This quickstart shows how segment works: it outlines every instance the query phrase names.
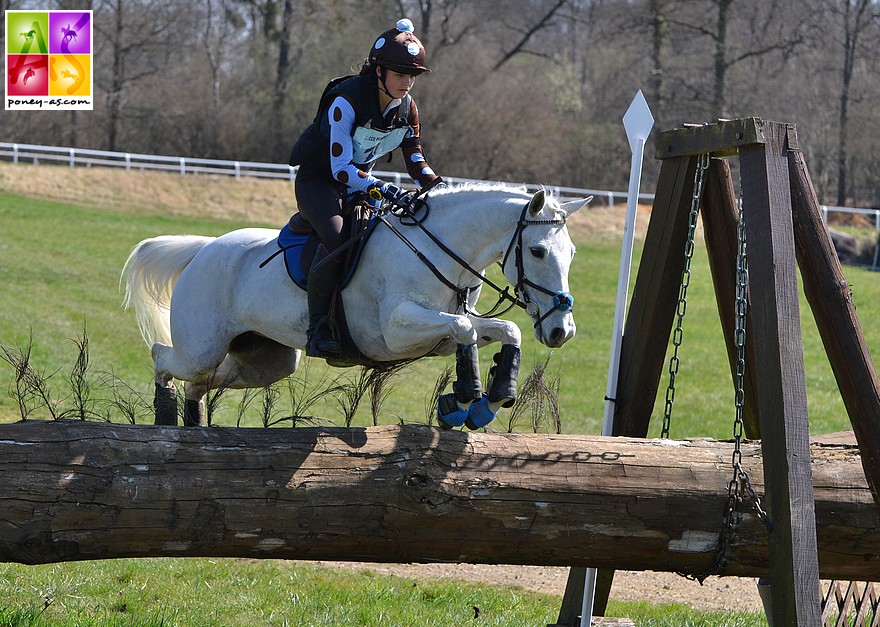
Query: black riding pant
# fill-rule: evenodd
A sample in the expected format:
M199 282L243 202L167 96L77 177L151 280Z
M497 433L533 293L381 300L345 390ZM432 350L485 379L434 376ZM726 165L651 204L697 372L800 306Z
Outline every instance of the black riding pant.
M347 189L341 183L323 178L315 178L298 174L294 186L299 211L302 215L314 228L328 252L332 252L344 243L343 236L343 199Z

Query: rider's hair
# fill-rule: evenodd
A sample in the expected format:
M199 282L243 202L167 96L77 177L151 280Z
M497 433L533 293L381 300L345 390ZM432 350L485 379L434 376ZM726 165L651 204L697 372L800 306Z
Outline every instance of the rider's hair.
M368 59L364 59L362 63L360 68L359 75L364 76L374 76L377 67L382 67L370 63Z

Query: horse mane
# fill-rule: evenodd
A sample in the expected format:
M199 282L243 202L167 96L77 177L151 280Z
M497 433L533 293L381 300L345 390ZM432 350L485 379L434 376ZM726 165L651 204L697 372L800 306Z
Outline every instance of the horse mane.
M432 196L470 192L504 192L512 194L529 195L526 186L516 186L511 184L503 183L481 182L476 181L452 185L444 189L431 192Z
M526 200L532 197L533 193L528 190L525 186L518 186L506 183L478 182L469 182L465 183L453 185L445 189L438 190L430 193L431 198L450 195L473 193L481 194L494 192L506 196L514 196ZM542 187L547 199L547 207L555 212L559 211L559 201L551 191L545 187Z

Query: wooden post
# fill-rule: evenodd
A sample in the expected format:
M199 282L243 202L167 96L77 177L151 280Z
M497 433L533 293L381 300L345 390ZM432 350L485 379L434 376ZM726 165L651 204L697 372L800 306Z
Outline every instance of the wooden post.
M772 580L773 623L777 625L819 626L821 622L815 517L809 452L809 426L800 323L799 298L788 170L787 125L767 122L762 124L765 141L740 148L741 178L748 250L749 274L755 353L750 367L756 369L758 399L769 513L773 522L770 553Z
M805 294L812 309L827 354L862 453L862 459L867 479L876 503L880 506L880 384L860 326L850 290L821 215L821 211L802 153L798 151L789 151L789 171L799 266L803 277Z
M675 314L684 263L684 249L687 238L689 211L694 190L694 175L697 165L696 157L681 157L663 161L654 203L621 345L620 373L615 407L614 434L632 437L646 437L651 413L655 402L663 370L664 360Z
M658 139L657 157L678 164L706 152L716 157L739 154L748 247L750 287L750 353L748 386L756 402L749 411L757 416L767 468L766 494L774 526L771 538L771 569L773 576L773 622L780 625L820 625L814 501L809 456L809 427L799 315L795 248L788 171L788 149L797 145L793 126L750 118L662 133ZM655 219L668 226L684 222L682 193L674 195L665 190L685 178L662 171L658 185L659 215L652 217L644 254L638 277L646 282L639 300L638 282L625 331L622 356L622 378L617 394L621 419L614 432L644 435L657 390L655 361L663 359L671 325L664 299L674 299L674 282L660 270L675 264L665 256L679 257L672 246L649 247ZM710 221L718 224L717 213L731 214L732 194L727 182L716 176ZM730 265L730 235L708 234L717 270ZM721 284L717 298L723 308L731 298L729 284ZM720 222L727 231L732 225L728 214ZM657 241L670 242L676 237L671 234ZM636 394L651 399L638 402ZM659 320L650 320L659 312Z

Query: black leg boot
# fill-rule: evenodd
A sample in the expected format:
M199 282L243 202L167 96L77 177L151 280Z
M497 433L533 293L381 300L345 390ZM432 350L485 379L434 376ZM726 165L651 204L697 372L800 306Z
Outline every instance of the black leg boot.
M324 263L319 264L326 256L327 252L323 245L319 247L309 273L308 283L309 328L307 333L308 341L306 349L306 355L314 357L332 357L340 354L341 348L328 315L332 302L334 293L340 277L342 266L337 260L329 260Z

